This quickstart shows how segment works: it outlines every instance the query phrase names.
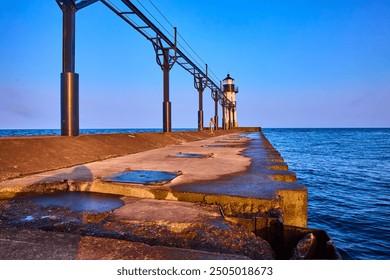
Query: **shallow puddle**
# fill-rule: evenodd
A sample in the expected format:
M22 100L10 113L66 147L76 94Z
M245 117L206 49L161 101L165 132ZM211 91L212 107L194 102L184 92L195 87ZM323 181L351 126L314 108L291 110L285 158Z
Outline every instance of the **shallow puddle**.
M229 145L212 144L208 145L205 145L201 147L210 148L222 148L229 147Z
M147 170L136 170L132 171L126 172L111 176L103 180L104 181L115 182L126 183L143 184L147 185L160 184L158 185L164 184L172 180L177 177L181 173L174 173L161 171Z
M60 207L67 208L73 211L78 212L95 212L100 213L104 212L111 211L124 205L123 201L119 198L121 196L104 194L95 193L73 192L65 192L63 193L59 193L43 195L29 197L29 200L33 203L40 206L47 207Z
M181 158L209 158L213 156L213 154L203 154L187 153L176 153L178 154L170 155L170 157Z
M241 143L235 144L231 143L233 144L228 145L230 144L215 144L205 145L201 147L208 148L244 148L247 146L244 144L239 144Z

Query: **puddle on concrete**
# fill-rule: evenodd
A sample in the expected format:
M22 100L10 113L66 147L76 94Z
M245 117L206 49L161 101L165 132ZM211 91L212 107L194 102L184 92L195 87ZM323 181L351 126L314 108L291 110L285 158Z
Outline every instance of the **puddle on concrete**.
M246 147L245 144L229 144L231 145L227 144L212 144L208 145L204 145L201 147L208 148L242 148Z
M209 158L213 156L213 153L209 154L204 154L188 153L183 153L179 152L179 153L172 155L168 156L170 157L181 158Z
M94 212L101 213L111 211L124 205L123 201L119 198L121 196L104 194L95 193L73 192L65 192L63 193L59 193L43 195L35 196L29 198L31 202L37 205L45 207L60 207L67 208L73 211L78 212ZM40 218L51 218L48 216L44 216Z
M103 181L115 182L128 183L140 184L149 185L156 185L156 184L160 185L165 184L169 182L182 173L178 172L174 173L169 172L149 170L133 170L135 171L130 171L111 176L107 178L103 179Z
M53 220L57 218L56 216L52 215L43 215L45 216L41 216L40 219L53 219Z
M201 147L210 148L224 148L229 146L227 145L221 145L215 144L211 144L209 145L205 145Z

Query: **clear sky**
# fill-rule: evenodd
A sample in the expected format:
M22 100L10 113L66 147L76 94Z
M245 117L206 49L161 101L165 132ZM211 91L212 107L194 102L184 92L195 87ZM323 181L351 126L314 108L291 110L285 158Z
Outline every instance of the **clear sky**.
M238 121L240 126L285 127L390 127L390 0L368 0L293 0L289 1L251 0L232 1L228 0L152 0L156 5L220 80L230 73L240 90L237 96ZM77 12L76 27L76 71L80 76L80 128L162 128L162 72L156 63L153 47L148 41L101 3L98 2ZM0 11L0 24L2 28L0 39L0 128L60 128L60 74L62 70L62 13L55 0L3 1ZM197 128L198 99L192 76L176 64L171 71L172 128ZM210 90L206 89L204 95L204 108L206 121L213 115L213 102L210 96ZM138 0L168 29L172 29L147 0ZM133 0L134 4L141 8L139 1Z

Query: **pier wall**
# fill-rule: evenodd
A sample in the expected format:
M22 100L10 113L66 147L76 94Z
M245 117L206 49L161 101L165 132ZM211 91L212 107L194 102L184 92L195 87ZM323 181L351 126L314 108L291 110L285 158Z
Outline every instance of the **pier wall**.
M154 240L153 244L165 244L166 237L180 235L184 243L188 242L186 228L199 223L198 218L194 221L183 216L183 222L178 224L174 220L181 216L182 207L194 206L191 216L197 217L196 212L206 207L214 207L205 223L218 217L233 228L227 235L234 240L235 231L245 232L246 243L259 242L257 236L270 243L277 257L289 258L291 254L290 249L286 252L284 243L295 238L289 236L286 229L290 227L307 228L307 191L305 186L296 183L296 175L288 169L288 165L279 153L266 138L259 128L241 128L212 134L206 132L109 135L100 135L65 139L70 143L67 148L62 146L63 138L49 137L22 139L2 139L3 143L7 142L7 153L19 147L41 148L41 157L38 152L30 164L46 160L45 149L58 152L51 154L55 161L70 155L75 165L62 168L54 164L42 172L42 165L34 171L22 172L15 178L0 181L0 207L9 203L6 201L21 195L59 192L112 194L122 196L124 201L130 205L115 211L124 215L124 220L117 220L118 216L109 213L93 215L86 213L82 217L97 217L85 219L79 227L89 226L89 223L105 223L110 216L110 223L104 226L110 229L110 236L115 236L115 230L126 232L131 240ZM138 184L131 182L116 182L109 179L117 174L125 174L134 170L160 170L179 174L172 181L153 184ZM138 236L138 232L148 233L151 227L164 229L172 227L171 232L154 237L146 235ZM170 205L175 205L173 212L160 220L157 207L163 206L170 210ZM86 147L93 153L104 154L103 159L92 160L83 157ZM176 158L171 155L188 153L208 156L201 158ZM257 258L271 258L269 248L261 242L265 255L256 255ZM150 206L143 212L135 211L142 201ZM30 161L28 151L24 158L20 152L17 157L17 161ZM140 229L134 232L128 229L134 222ZM113 143L123 143L112 148L111 153L109 147ZM106 228L98 234L106 238ZM255 255L242 252L245 256L251 258ZM249 233L255 233L257 237L252 240ZM217 225L211 221L206 227ZM234 253L240 254L240 250L234 248ZM204 226L196 226L197 230L204 229ZM132 220L133 215L137 216L137 221ZM201 235L211 233L203 230ZM51 222L45 220L38 223L46 223ZM49 144L44 148L43 143ZM10 214L15 215L19 210ZM200 242L199 249L203 249ZM300 235L306 232L301 230Z
M213 136L220 136L233 134L258 133L260 137L251 159L253 164L252 168L244 167L247 171L236 176L232 175L229 180L223 180L218 184L212 181L209 183L216 189L212 192L205 191L185 186L176 188L174 183L167 187L160 186L153 188L137 185L117 184L100 180L100 174L90 177L79 173L80 178L63 178L59 183L57 177L51 178L49 173L47 182L40 180L38 184L33 179L28 182L22 179L14 182L7 180L0 187L2 197L11 197L18 193L40 193L51 192L57 189L61 191L68 189L116 194L138 197L177 200L219 205L227 216L252 215L263 214L279 209L286 225L307 227L307 191L305 187L296 183L296 174L288 170L288 166L280 154L266 138L259 127L244 127L226 131L221 130L212 135L206 132L145 133L117 135L85 135L72 138L64 137L17 137L0 139L1 145L0 151L2 164L0 171L3 178L15 176L20 177L27 175L78 164L83 163L85 167L85 172L91 172L85 164L101 160L105 160L148 150L155 150L158 156L158 149L165 146L187 143L193 143L192 151L204 152L204 148L199 148L199 141L209 139ZM243 143L226 138L215 143L227 145L223 148L207 149L220 155L222 150L231 151L230 145L237 144L237 151L251 149L251 146L245 148ZM219 165L215 169L220 169L224 164L237 165L242 154L228 160L215 161ZM197 174L193 180L197 181L200 173L207 173L213 165L213 161L209 160ZM164 154L156 159L157 163L153 168L164 167L160 162L165 156ZM249 192L239 185L250 185L251 192ZM142 157L134 159L129 157L129 161L145 161ZM183 177L192 172L193 166L189 165L189 169ZM108 161L105 165L118 165ZM9 171L13 169L18 170L16 174ZM236 189L236 191L226 191L226 189ZM231 175L221 173L221 176Z

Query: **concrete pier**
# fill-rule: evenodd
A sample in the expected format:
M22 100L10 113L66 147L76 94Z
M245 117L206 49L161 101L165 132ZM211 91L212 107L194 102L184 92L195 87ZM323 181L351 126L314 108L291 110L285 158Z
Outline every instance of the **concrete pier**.
M63 258L99 259L104 257L116 259L171 259L230 259L271 259L276 257L275 237L270 238L270 233L280 227L307 228L307 190L303 185L297 184L295 175L259 129L247 128L222 135L146 151L7 180L0 182L0 208L2 219L0 226L0 235L7 235L21 227L25 228L20 234L39 236L42 229L49 229L55 242L57 233L81 235L73 245L80 250ZM20 195L40 195L56 192L93 193L117 195L124 205L101 214L90 211L74 211L55 204L51 208L44 207L32 199L19 199ZM115 251L115 246L110 247L111 252L91 254L80 249L91 248L85 242L109 243L109 238L115 242L128 242L128 246L151 247L156 250L154 257L140 249L138 256ZM177 176L171 180L150 183L119 182L115 179L119 176L140 170L145 171L162 171ZM8 242L1 241L2 247L11 249L21 243L16 237ZM0 259L16 258L16 256L7 254L5 249L0 255ZM239 245L234 243L239 238ZM141 178L148 176L142 173Z

